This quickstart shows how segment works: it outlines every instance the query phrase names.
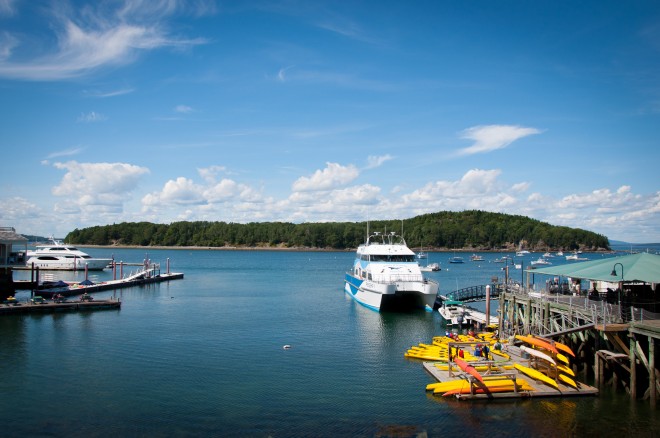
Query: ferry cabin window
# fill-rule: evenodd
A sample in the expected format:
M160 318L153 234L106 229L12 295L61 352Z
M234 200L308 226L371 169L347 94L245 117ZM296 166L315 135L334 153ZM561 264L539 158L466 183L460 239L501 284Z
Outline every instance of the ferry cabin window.
M371 255L371 261L378 262L415 262L414 255Z

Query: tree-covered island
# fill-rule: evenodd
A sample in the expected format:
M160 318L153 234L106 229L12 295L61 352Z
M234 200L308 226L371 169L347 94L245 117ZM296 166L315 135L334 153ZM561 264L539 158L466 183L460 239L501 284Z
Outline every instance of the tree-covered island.
M411 248L423 248L427 250L462 250L479 251L515 250L521 246L530 250L582 250L593 251L610 249L608 237L585 230L553 225L523 216L471 210L459 212L448 211L426 214L403 220L386 220L363 222L293 223L281 222L256 222L247 224L202 221L161 224L146 222L122 223L74 230L66 236L65 242L82 245L158 246L224 248L272 248L346 250L353 249L365 241L367 230L402 233Z

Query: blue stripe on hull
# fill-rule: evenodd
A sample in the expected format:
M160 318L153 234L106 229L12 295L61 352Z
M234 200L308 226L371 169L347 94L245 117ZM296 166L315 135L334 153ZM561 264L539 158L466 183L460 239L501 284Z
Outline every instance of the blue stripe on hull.
M345 274L345 281L350 290L350 294L353 296L358 292L359 287L360 287L364 280L359 279L349 274Z
M360 285L362 284L364 280L356 278L349 274L346 274L345 279L345 291L354 301L363 306L369 309L378 312L381 310L379 308L365 303L358 299L356 296L359 290Z

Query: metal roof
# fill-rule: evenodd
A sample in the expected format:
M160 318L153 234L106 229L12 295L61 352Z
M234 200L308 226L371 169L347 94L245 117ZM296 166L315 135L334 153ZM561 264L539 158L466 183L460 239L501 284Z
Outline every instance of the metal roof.
M561 276L574 278L615 282L619 281L632 282L660 283L660 255L656 255L648 253L639 253L617 257L611 257L598 260L560 265L526 270L530 273ZM614 269L616 273L615 277L612 274Z

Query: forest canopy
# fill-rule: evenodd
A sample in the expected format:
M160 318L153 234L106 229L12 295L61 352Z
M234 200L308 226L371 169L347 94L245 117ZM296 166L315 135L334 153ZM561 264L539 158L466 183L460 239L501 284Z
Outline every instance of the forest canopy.
M585 230L553 225L523 216L471 210L459 212L440 212L421 215L411 219L357 222L300 223L274 222L234 223L201 221L160 224L145 222L122 223L74 230L66 236L65 241L72 244L141 246L292 248L345 250L355 248L365 241L367 230L402 233L410 248L438 249L511 250L520 246L532 250L610 250L608 237Z

